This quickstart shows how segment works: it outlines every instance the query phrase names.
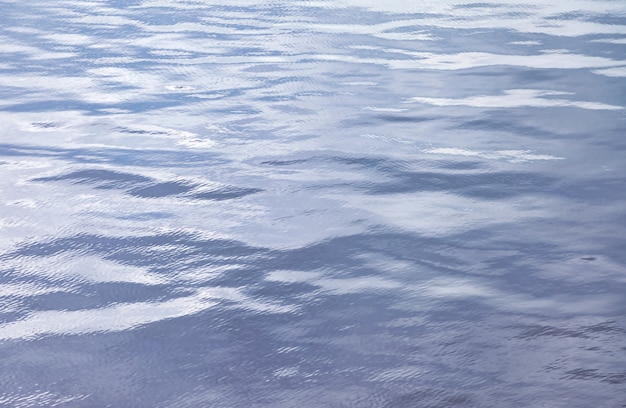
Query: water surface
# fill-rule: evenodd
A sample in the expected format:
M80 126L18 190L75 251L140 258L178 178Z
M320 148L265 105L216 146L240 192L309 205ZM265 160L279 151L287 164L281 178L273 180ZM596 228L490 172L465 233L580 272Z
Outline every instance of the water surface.
M518 2L319 0L236 1L0 1L0 359L0 405L16 407L591 407L626 407L626 51L626 4L620 0L525 0Z

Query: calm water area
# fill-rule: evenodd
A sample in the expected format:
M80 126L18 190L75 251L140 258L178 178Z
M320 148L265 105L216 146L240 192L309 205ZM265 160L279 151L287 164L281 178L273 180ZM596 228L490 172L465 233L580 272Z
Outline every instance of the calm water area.
M473 407L626 408L626 1L622 0L432 0L0 0L0 407L113 407L422 408Z

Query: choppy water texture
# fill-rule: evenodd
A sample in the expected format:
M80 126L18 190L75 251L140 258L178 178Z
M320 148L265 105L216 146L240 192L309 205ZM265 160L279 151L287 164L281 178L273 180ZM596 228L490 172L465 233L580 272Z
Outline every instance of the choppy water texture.
M242 0L30 1L0 0L0 362L0 405L15 407L568 407L625 407L626 399L626 3L622 0L590 0L500 2L367 0Z

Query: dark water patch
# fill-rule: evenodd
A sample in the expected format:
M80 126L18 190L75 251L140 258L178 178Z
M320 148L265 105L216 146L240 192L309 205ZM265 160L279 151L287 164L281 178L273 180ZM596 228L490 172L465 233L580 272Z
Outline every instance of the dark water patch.
M185 295L179 291L173 291L166 285L147 285L138 283L120 282L93 282L89 283L84 282L79 286L52 293L38 295L24 300L24 305L34 312L49 310L53 311L58 310L58 304L64 304L63 311L76 311L102 308L111 305L122 303L149 302L172 299ZM118 279L124 279L123 275ZM72 280L71 276L66 276Z
M57 293L42 294L28 302L24 302L32 312L50 310L56 310L57 304L63 304L66 311L79 310L87 308L94 308L106 305L98 301L81 294L68 292L55 292Z
M144 283L120 282L108 282L92 283L88 285L81 286L79 293L96 304L89 308L103 307L109 305L114 305L120 303L151 302L174 299L185 295L185 292L179 288L174 288L165 281L161 283L146 284ZM120 276L120 280L124 280L125 276ZM83 309L90 309L86 307Z
M227 187L217 190L207 191L191 195L193 198L205 200L212 200L219 201L226 200L235 199L243 197L263 191L262 189L254 188Z
M435 121L441 119L440 117L436 117L416 115L398 115L392 114L376 115L365 113L360 113L359 115L341 120L342 126L348 128L356 128L360 127L367 128L371 128L376 126L393 125L401 126L402 124L419 123L426 123Z
M122 216L117 217L117 218L125 220L147 221L152 220L174 218L175 216L174 214L165 212L141 212L143 213L138 213Z
M155 198L181 194L191 191L194 187L184 182L160 182L144 187L136 188L129 191L129 194L134 196L148 198Z
M461 391L445 389L426 388L395 397L385 404L383 408L406 408L415 407L434 408L457 407L471 407L478 406L472 394Z
M569 137L565 135L560 136L548 130L533 126L523 125L520 120L517 120L509 115L504 115L500 112L492 112L484 114L479 118L475 118L468 120L463 119L457 120L454 126L450 126L451 129L468 130L498 131L537 138L552 138L550 139Z
M626 372L616 373L601 373L599 369L582 368L571 370L566 372L564 377L562 377L563 379L574 380L595 380L612 384L617 385L626 383Z
M395 166L402 166L403 161L390 161L387 159L379 157L361 157L339 156L332 156L325 159L333 163L345 164L351 166L356 166L365 169L381 169L385 170L390 167Z
M130 134L149 135L167 135L167 132L163 131L150 130L140 129L134 129L126 127L116 127L112 129L118 132Z
M535 338L539 336L545 336L568 337L579 337L586 338L587 336L584 332L568 329L549 326L540 326L525 330L524 332L517 337L522 338Z
M271 160L259 162L262 165L278 166L282 167L307 168L312 165L318 168L326 168L336 170L338 165L348 166L359 169L370 170L380 170L393 165L402 166L404 161L390 161L384 158L375 156L336 156L334 152L311 152L310 157L278 160Z
M617 325L615 321L608 321L593 325L574 328L569 328L549 326L537 326L526 329L523 333L518 336L520 338L534 338L542 336L568 337L579 338L592 338L604 335L619 335L626 333L625 329Z
M438 167L445 169L464 171L473 170L484 170L485 168L484 163L471 161L438 161L437 163Z
M145 198L158 198L170 196L187 196L195 199L220 201L238 198L263 191L256 188L242 188L231 186L219 187L209 191L192 192L203 186L187 181L159 181L152 178L130 173L125 173L101 169L81 170L58 176L35 178L31 181L41 182L62 181L69 181L75 184L88 184L97 189L114 189L121 190L130 195Z
M59 127L59 124L50 122L33 122L32 124L33 126L38 128L45 129L55 128Z
M64 175L47 177L36 178L31 181L41 182L60 181L68 180L75 184L88 184L92 185L96 188L105 189L123 189L131 187L135 185L152 181L151 178L135 174L127 173L101 169L89 169L72 172Z
M397 115L376 115L375 118L386 122L395 123L399 123L403 122L410 123L416 123L425 122L435 120L438 118L424 117L417 116Z
M297 300L298 296L312 292L316 290L316 288L312 283L302 282L283 282L279 283L273 282L269 282L265 284L258 283L251 288L250 294L256 298L272 300L273 299L284 299Z
M504 8L505 9L509 7L509 5L503 4L493 3L473 2L469 2L471 3L457 4L453 5L454 8L467 9L496 9L496 10Z
M234 106L227 108L216 108L211 111L215 114L230 115L237 115L241 116L252 115L257 115L263 112L250 105L237 105L239 106Z
M276 160L264 161L259 164L265 165L276 166L291 166L297 164L301 164L305 163L309 161L309 159L295 159L293 160Z
M523 69L513 70L509 73L515 75L515 82L520 84L524 84L524 86L528 86L528 84L538 84L547 83L546 86L548 86L548 84L553 84L560 79L561 75L559 73L552 70L532 69L526 68L528 69ZM551 85L550 88L554 86Z

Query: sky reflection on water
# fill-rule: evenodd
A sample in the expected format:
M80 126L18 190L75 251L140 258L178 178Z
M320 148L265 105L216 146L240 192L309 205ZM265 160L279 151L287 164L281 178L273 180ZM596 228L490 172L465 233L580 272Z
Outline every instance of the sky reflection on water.
M451 0L434 2L348 0L318 1L29 1L1 0L0 90L0 193L0 406L304 407L612 407L624 405L626 308L626 160L626 7L622 1L523 1L516 4Z

